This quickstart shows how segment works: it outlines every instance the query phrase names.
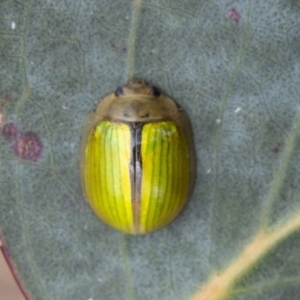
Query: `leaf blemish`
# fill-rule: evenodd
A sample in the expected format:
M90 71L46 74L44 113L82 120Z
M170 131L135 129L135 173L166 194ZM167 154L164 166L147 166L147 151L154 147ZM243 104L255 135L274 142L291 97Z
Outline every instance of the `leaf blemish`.
M240 13L237 9L233 7L234 8L232 8L228 11L228 15L231 21L238 22L239 22L240 18L241 18L241 14Z
M2 130L2 134L4 138L8 141L13 142L12 148L16 156L20 157L19 158L35 162L39 159L42 153L43 148L43 144L39 137L36 133L32 131L22 132L18 130L14 123L8 123L3 126Z
M29 131L28 132L22 133L18 135L16 139L14 144L13 149L16 155L22 159L23 159L35 162L39 159L42 153L43 147L43 145L39 137L35 132Z
M241 107L239 107L235 109L234 113L237 113L241 111Z
M16 126L12 123L8 123L4 125L2 129L2 133L4 138L9 141L13 141L17 138L18 132L18 130Z
M278 143L275 145L276 146L272 148L271 151L276 154L280 152L281 148L281 143Z

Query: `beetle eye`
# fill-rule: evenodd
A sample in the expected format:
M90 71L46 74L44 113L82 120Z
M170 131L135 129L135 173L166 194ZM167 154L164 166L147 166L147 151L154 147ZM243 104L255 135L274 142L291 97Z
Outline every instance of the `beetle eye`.
M123 89L120 87L118 87L115 91L114 93L116 97L118 97L122 95L123 95Z
M152 87L152 91L151 91L153 96L158 96L156 97L160 96L161 93L159 89L155 87Z

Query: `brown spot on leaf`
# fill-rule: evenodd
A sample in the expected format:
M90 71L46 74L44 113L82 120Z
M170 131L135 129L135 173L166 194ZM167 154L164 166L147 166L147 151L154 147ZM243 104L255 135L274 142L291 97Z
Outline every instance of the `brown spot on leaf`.
M240 20L241 16L240 12L237 9L233 7L234 8L232 8L228 11L228 15L231 20L237 22Z
M274 147L273 147L271 151L276 154L280 152L281 150L281 143L279 143Z
M39 137L35 132L29 131L28 132L22 133L18 135L15 141L13 148L16 155L22 159L28 160L31 161L37 161L41 155L43 149L43 145Z
M16 139L18 134L18 130L16 126L12 123L8 123L4 125L2 129L2 133L5 139L11 141L12 141Z

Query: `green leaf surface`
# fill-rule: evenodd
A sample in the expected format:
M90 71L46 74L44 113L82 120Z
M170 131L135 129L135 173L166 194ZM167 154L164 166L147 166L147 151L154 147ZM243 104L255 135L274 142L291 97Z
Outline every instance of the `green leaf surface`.
M298 300L300 293L300 184L300 140L299 136L300 122L300 2L295 0L260 1L140 0L32 1L2 0L0 4L0 92L1 126L11 123L10 131L0 137L0 222L1 236L23 285L32 299L50 300L183 299L282 300ZM143 79L158 87L185 108L192 122L197 155L197 179L194 193L181 215L166 228L145 236L128 236L110 229L96 217L83 198L79 180L79 148L81 132L86 115L95 108L99 99L124 84L132 77ZM16 144L29 131L28 138L35 153L35 160L24 159L22 143Z

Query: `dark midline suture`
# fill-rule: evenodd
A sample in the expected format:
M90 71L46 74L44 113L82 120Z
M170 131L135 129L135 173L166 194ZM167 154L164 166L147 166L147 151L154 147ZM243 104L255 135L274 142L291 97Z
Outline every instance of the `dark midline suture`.
M143 123L139 122L134 122L130 124L131 132L131 142L132 152L130 164L130 174L132 193L132 198L133 216L134 226L137 234L138 234L140 218L141 194L141 183L142 173L141 150L141 134Z

